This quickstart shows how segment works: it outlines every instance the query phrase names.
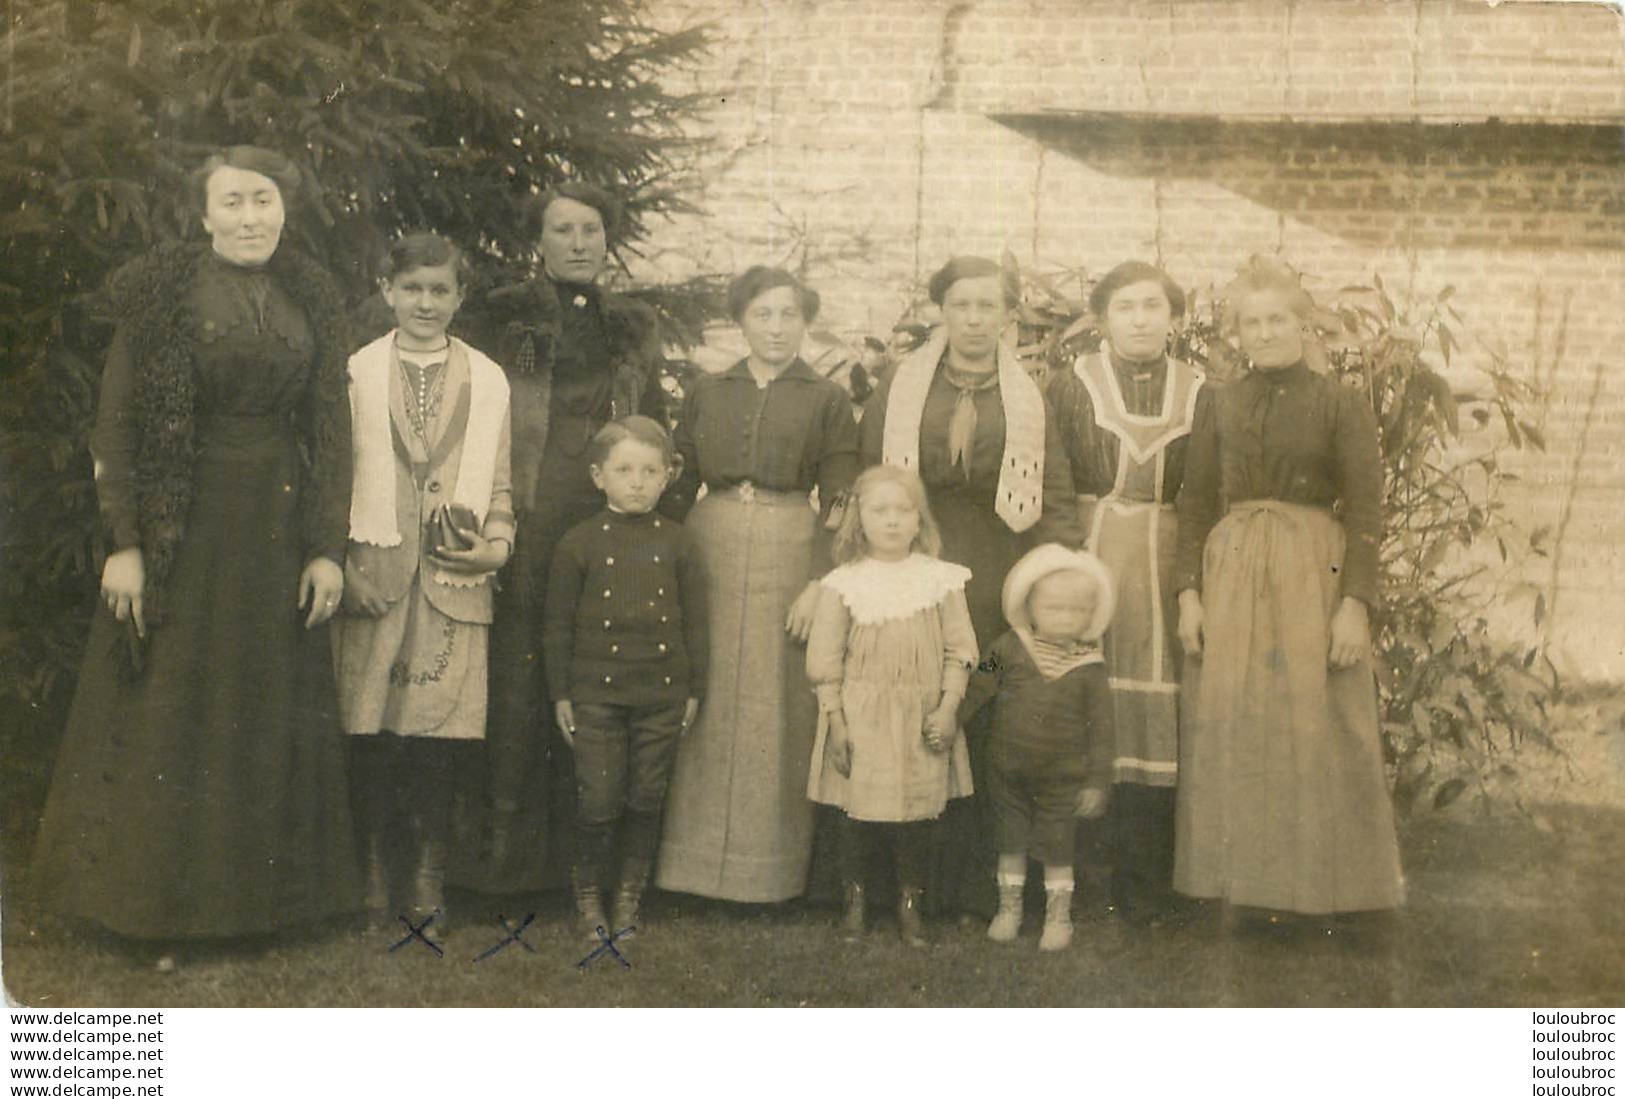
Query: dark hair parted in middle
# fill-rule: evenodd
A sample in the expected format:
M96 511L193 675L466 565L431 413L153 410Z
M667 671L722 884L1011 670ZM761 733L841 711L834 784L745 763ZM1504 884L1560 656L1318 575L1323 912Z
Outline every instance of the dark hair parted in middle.
M572 180L555 184L530 201L526 226L532 238L540 234L547 209L560 199L569 199L592 208L599 213L607 241L613 242L617 239L621 225L622 208L620 203L609 191L590 183Z
M739 324L751 302L767 291L780 287L789 287L796 291L805 322L810 323L816 319L822 301L817 292L805 286L796 276L781 268L755 265L734 279L727 292L727 306L731 317Z
M950 287L961 280L971 278L994 277L999 280L1006 308L1015 308L1020 303L1020 289L1018 277L1015 273L986 258L975 256L956 256L943 265L930 279L927 287L929 299L940 308Z
M632 439L660 451L668 467L674 466L675 452L670 435L663 426L651 418L639 415L632 415L608 423L593 436L588 452L589 464L601 467L614 447L623 440Z
M222 149L209 157L190 176L191 189L199 208L207 210L208 180L219 168L228 167L254 172L272 179L278 188L284 207L290 206L300 186L301 176L299 169L289 158L274 150L252 145L237 145Z
M466 290L469 272L469 266L465 255L459 247L437 233L426 231L407 233L392 244L385 265L385 277L392 282L400 276L422 267L451 266L460 290Z
M1153 281L1160 283L1171 308L1172 317L1177 319L1183 316L1186 308L1186 296L1182 288L1162 269L1142 261L1130 260L1118 264L1096 283L1090 292L1089 305L1096 318L1104 318L1113 296L1121 289L1140 282Z

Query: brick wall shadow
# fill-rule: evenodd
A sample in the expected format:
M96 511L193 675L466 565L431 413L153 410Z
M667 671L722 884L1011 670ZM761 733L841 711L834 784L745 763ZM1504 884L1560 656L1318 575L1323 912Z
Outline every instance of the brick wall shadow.
M1297 124L1142 116L1116 118L1094 115L1057 119L1029 116L996 116L998 121L1057 153L1111 177L1213 184L1362 248L1466 249L1625 250L1625 141L1617 128L1585 125L1416 125L1407 123Z

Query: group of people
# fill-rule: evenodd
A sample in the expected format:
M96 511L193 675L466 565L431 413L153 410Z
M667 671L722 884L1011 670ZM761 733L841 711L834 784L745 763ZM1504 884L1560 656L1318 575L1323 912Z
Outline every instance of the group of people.
M463 253L436 233L410 233L392 246L383 290L391 331L355 347L332 278L280 240L300 175L279 153L237 146L207 160L194 179L209 246L166 246L116 275L109 289L119 316L91 441L111 541L98 609L39 833L35 864L42 895L57 910L158 946L165 967L177 940L259 934L359 910L443 929L446 881L520 881L562 850L583 935L636 925L646 887L759 904L803 895L820 822L836 834L845 935L862 935L877 855L889 853L904 941L926 943L924 912L979 917L999 942L1018 937L1029 858L1043 865L1045 950L1069 944L1079 818L1104 820L1117 911L1153 920L1181 896L1308 914L1391 909L1403 897L1369 658L1383 480L1368 399L1304 364L1308 299L1292 280L1254 272L1230 287L1227 318L1253 370L1221 387L1166 353L1185 295L1163 271L1136 261L1114 267L1090 297L1106 343L1040 386L1007 342L1018 286L991 260L953 258L929 282L942 323L855 408L798 356L820 297L788 271L755 266L733 281L727 304L751 351L732 368L697 379L671 417L654 313L597 285L619 212L603 190L566 183L537 198L539 276L488 294L466 340L449 333L468 288ZM458 845L468 813L481 815L477 852ZM483 796L457 798L473 773Z

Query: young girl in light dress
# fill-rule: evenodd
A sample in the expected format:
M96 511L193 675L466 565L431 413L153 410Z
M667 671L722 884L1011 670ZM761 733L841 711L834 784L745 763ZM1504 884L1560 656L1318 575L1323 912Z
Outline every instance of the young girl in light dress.
M462 300L466 264L457 246L433 233L411 233L392 246L384 295L398 327L357 351L349 360L354 482L342 609L332 626L341 715L351 742L352 799L372 918L406 917L432 939L446 927L443 897L454 779L485 738L488 627L492 619L494 574L511 553L515 530L510 477L509 386L500 366L446 331Z
M809 775L808 797L843 810L840 840L845 902L843 930L850 939L862 934L865 916L865 870L871 845L889 844L900 888L899 925L904 941L913 947L926 945L920 914L933 825L951 799L972 794L971 765L956 717L978 650L963 591L971 571L936 558L942 544L917 475L892 466L875 466L857 478L833 548L838 566L824 577L808 644L807 668L819 700L820 717Z

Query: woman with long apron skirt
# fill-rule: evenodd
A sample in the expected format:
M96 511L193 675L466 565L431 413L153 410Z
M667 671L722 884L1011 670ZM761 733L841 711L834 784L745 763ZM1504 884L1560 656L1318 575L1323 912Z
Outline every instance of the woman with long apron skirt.
M1231 322L1254 369L1233 383L1205 389L1199 399L1182 492L1176 583L1180 590L1179 636L1197 671L1194 712L1182 739L1174 885L1186 894L1253 908L1317 915L1393 908L1403 901L1403 885L1379 733L1376 689L1371 666L1368 609L1377 598L1383 474L1374 416L1366 394L1313 371L1302 359L1309 299L1289 274L1265 269L1246 272L1226 294Z
M1117 582L1118 609L1104 640L1112 693L1117 747L1107 822L1113 910L1122 918L1152 922L1164 914L1171 896L1180 709L1181 655L1177 639L1177 599L1172 584L1177 526L1174 502L1184 477L1189 432L1203 375L1165 353L1172 325L1184 312L1185 294L1169 276L1149 264L1130 260L1114 268L1092 288L1091 309L1104 325L1108 340L1098 353L1081 357L1072 368L1051 378L1047 393L1070 460L1086 547L1104 561Z

